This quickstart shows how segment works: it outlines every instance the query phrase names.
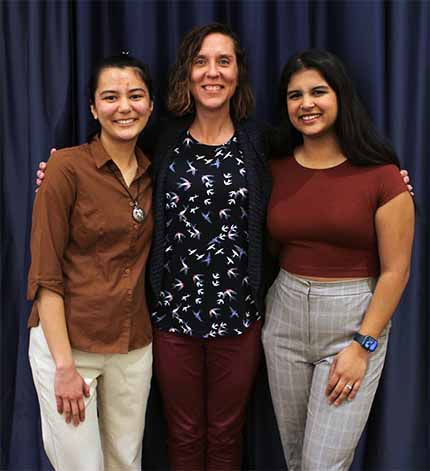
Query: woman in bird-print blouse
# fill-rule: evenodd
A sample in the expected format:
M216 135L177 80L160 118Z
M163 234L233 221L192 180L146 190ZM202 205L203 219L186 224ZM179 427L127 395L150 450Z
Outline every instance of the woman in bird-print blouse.
M236 37L228 27L215 23L193 29L183 40L171 78L168 104L171 112L180 117L166 127L159 139L160 144L153 160L155 228L150 266L150 282L155 302L152 314L154 338L154 365L162 395L168 426L169 457L172 469L221 470L241 469L241 439L246 407L261 358L260 336L264 294L263 259L263 234L266 208L270 191L270 179L264 151L264 129L248 118L253 104L253 98L248 81L243 52Z

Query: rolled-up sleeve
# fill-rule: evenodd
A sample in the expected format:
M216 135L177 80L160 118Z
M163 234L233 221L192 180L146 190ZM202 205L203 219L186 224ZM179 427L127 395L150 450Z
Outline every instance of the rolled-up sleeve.
M72 157L67 151L58 151L49 160L44 181L36 195L33 209L31 237L31 264L28 279L27 299L35 300L39 288L44 287L64 297L63 257L69 238L70 226L69 222L76 195L76 181Z

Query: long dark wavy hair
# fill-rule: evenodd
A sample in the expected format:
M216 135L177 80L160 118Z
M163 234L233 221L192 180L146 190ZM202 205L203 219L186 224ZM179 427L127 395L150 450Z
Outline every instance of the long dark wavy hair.
M179 47L176 63L173 67L169 79L169 88L167 104L169 111L178 116L194 113L195 109L194 100L190 92L190 78L193 61L200 51L203 41L208 35L218 33L229 37L233 42L238 68L238 84L235 92L231 100L230 112L233 120L238 121L248 117L254 106L254 99L248 77L245 52L240 45L239 39L236 35L227 25L215 22L195 28L185 35Z
M342 151L347 158L355 165L374 165L390 163L400 166L398 158L391 145L385 138L378 133L359 98L352 81L348 75L344 65L338 57L326 50L314 49L308 49L292 56L284 67L281 77L280 92L280 100L283 118L281 125L273 134L272 153L274 157L292 155L295 148L303 143L303 135L294 128L289 119L287 108L287 97L288 85L293 74L301 70L310 69L318 71L325 80L336 93L338 105L338 113L335 125L335 132Z

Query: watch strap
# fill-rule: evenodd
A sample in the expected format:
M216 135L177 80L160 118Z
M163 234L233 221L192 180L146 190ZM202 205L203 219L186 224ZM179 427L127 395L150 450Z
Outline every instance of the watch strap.
M363 335L357 332L353 335L353 340L354 340L359 343L362 347L363 348L368 351L371 352L375 351L378 346L378 341L369 335Z

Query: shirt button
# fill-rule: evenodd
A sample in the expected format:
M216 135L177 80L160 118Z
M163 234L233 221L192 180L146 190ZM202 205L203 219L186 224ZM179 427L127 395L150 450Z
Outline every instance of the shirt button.
M138 229L138 225L137 224L133 224L133 227L134 229Z
M131 200L129 203L130 208L131 207L135 206L134 205L134 204Z
M132 295L132 291L130 288L127 292L129 296L130 295L131 296Z
M128 268L127 267L124 271L124 272L127 276L130 272L130 269Z

